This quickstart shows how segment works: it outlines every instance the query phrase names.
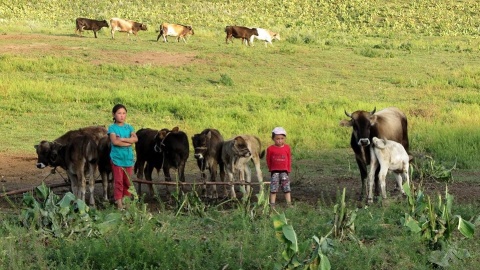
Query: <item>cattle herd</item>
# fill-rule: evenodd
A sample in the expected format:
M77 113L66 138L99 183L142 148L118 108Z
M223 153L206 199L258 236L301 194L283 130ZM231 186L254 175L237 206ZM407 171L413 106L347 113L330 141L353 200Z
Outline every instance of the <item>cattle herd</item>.
M253 42L254 38L265 41L265 46L272 45L272 40L280 40L280 35L267 29L259 28L250 28L242 26L226 26L225 30L226 36L226 44L229 40L233 42L232 38L237 38L242 39L242 44L253 46ZM185 43L187 42L186 38L190 35L194 35L194 31L191 25L185 25L166 23L162 23L159 28L158 32L157 41L162 37L164 42L168 42L167 37L170 36L176 37L177 43L181 39ZM130 34L136 36L140 30L147 31L147 24L136 22L136 21L117 18L110 18L111 37L114 39L115 31L126 32L130 38ZM94 33L94 37L97 38L97 32L104 27L109 27L107 20L96 20L85 18L77 18L75 33L82 35L84 30L92 30Z
M362 185L361 198L367 193L368 203L373 203L373 187L375 183L377 195L380 187L382 197L386 199L385 178L388 171L392 171L395 175L398 187L403 195L402 176L409 182L408 171L411 157L408 153L407 117L398 108L392 107L378 111L356 111L352 113L344 112L349 118L340 122L341 126L352 127L351 144L360 172ZM109 178L111 174L110 153L111 147L106 127L102 126L90 126L67 132L53 141L42 141L35 147L38 157L37 168L54 167L62 167L67 173L72 192L79 198L85 200L87 179L89 184L89 203L94 206L94 176L97 172L101 175L103 190L103 200L109 200L108 190ZM237 135L226 141L217 129L208 128L191 137L196 161L201 175L202 183L206 182L207 176L205 170L209 170L210 182L216 182L218 174L222 182L228 179L230 190L224 185L224 196L236 197L233 182L251 183L251 172L248 164L251 160L255 168L258 181L262 183L263 179L260 162L265 152L258 137L251 135ZM159 130L147 128L142 128L136 132L139 141L135 144L136 158L134 172L137 178L152 181L152 173L155 168L158 172L162 169L166 181L171 181L170 169L177 170L178 181L185 182L185 167L189 154L189 140L186 133L175 126L172 130L165 128ZM203 184L203 195L218 198L217 188L214 184L209 191ZM153 185L149 184L150 194L153 194ZM250 185L246 184L246 193L250 192ZM370 165L370 173L367 174L367 165ZM137 190L141 193L141 182ZM367 178L369 189L365 182Z

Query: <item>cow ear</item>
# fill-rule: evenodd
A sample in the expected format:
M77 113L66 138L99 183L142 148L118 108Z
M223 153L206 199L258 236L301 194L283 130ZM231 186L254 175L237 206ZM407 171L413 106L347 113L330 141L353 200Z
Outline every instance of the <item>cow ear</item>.
M377 120L377 115L373 115L375 114L371 115L369 119L370 121L371 126L374 126L376 124Z
M176 133L179 131L179 127L177 126L175 127L170 131Z
M352 126L352 122L351 120L343 119L345 120L341 120L339 124L340 126L345 127L350 127Z
M208 132L206 137L208 138L206 139L211 139L211 131Z

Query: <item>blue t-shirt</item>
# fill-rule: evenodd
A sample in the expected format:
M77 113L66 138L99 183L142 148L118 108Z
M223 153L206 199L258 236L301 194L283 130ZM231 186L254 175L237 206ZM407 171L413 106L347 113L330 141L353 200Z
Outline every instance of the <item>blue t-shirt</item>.
M133 146L116 146L111 143L111 148L110 157L113 163L118 166L125 167L130 167L134 165L134 161ZM111 133L114 133L117 137L124 138L130 138L133 131L134 133L134 128L130 125L126 123L122 126L120 126L114 123L114 124L110 125L108 129L108 135L110 136Z

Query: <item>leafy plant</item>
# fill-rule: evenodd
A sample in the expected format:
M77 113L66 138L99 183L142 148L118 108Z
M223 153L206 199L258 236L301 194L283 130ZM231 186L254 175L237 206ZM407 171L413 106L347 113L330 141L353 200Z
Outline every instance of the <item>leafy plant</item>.
M274 269L316 269L327 270L331 269L330 261L326 255L333 250L333 245L332 240L326 237L319 238L315 236L312 237L311 241L307 242L307 245L299 245L297 237L292 225L288 224L288 223L284 213L275 215L272 217L276 238L284 244L285 248L282 254L283 264L276 264ZM307 253L306 258L299 258L300 254L304 254Z
M428 246L432 251L429 257L429 261L433 264L444 267L449 266L450 262L469 257L468 251L463 249L459 249L452 245L452 240L455 224L457 224L458 231L464 236L468 238L472 238L474 233L475 225L464 219L459 215L452 215L453 196L448 193L448 187L446 187L444 200L439 194L436 203L433 203L428 195L426 195L420 190L411 189L408 183L404 183L404 189L408 198L407 202L410 209L410 213L406 213L400 222L413 233L417 233L421 235L424 241L428 242Z
M185 192L176 184L176 190L172 194L173 199L174 198L176 207L175 205L176 212L175 216L177 216L183 211L187 213L196 215L200 217L204 217L207 206L201 199L196 190L194 186L190 192Z
M62 199L51 191L44 182L35 189L35 193L38 198L38 202L32 193L25 193L23 197L23 204L27 207L21 210L20 221L23 226L36 230L41 230L46 233L59 237L69 236L75 233L81 233L86 232L90 234L92 227L92 219L90 215L90 209L83 200L76 199L74 195L70 192L66 193Z
M358 209L353 211L347 209L345 201L345 194L346 190L344 187L342 195L338 203L334 205L334 215L333 226L331 232L333 236L340 239L341 241L347 238L356 242L362 245L361 241L356 237L355 232L355 221L357 214Z
M452 171L456 169L456 162L451 168L447 168L443 165L436 162L431 156L427 155L423 155L423 156L415 158L413 162L411 162L412 170L412 174L417 178L421 180L421 181L430 179L431 180L436 180L445 182L449 183L453 181Z
M241 200L238 201L237 208L241 211L243 215L247 217L252 221L256 218L268 214L270 209L268 193L265 192L265 188L261 184L260 189L258 194L256 194L257 200L256 202L252 202L251 197L251 190L250 195L246 193L245 189L242 188L243 195Z

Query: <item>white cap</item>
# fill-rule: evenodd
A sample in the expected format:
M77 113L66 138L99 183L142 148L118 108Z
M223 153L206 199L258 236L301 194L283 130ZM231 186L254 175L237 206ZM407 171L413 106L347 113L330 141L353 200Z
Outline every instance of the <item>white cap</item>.
M287 134L286 130L282 127L275 127L272 132L272 134L277 135L282 135L287 136Z

